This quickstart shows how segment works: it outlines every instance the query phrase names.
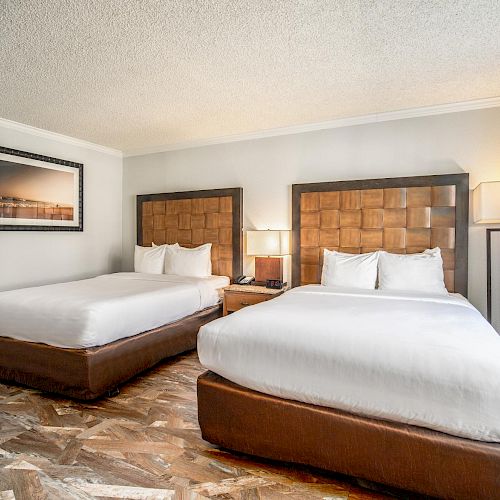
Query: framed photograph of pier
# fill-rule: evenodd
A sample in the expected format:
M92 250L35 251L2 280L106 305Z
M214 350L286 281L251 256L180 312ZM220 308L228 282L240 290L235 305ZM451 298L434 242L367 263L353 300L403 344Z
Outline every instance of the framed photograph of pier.
M83 165L78 163L7 148L0 146L0 230L59 231L83 231Z

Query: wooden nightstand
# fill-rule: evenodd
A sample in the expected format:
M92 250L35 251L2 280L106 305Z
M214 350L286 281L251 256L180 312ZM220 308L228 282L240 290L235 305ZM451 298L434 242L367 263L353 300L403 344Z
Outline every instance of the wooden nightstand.
M267 288L263 286L243 285L234 284L224 288L223 309L223 314L224 316L248 306L267 301L284 293L287 289L286 287L280 290Z

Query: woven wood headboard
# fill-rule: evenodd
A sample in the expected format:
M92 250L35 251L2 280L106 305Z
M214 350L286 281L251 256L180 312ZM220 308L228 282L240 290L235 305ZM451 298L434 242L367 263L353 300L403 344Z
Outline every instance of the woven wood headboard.
M234 278L242 274L242 214L243 192L242 188L220 189L141 195L137 195L137 245L150 246L153 241L156 245L178 243L186 247L194 247L206 243L212 243L212 274Z
M350 253L362 253L382 249L395 253L415 253L438 246L442 249L444 263L445 283L449 291L467 295L468 209L469 201L468 174L445 175L302 184L292 185L293 260L292 277L293 286L320 282L324 248Z

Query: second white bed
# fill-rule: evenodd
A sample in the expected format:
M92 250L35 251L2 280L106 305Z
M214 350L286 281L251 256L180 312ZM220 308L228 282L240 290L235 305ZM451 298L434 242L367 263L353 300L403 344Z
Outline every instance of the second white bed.
M79 281L0 292L0 335L20 340L43 343L58 347L73 348L85 348L103 345L119 339L129 337L181 319L203 309L217 304L220 300L217 290L229 284L229 278L218 276L202 278L134 273L117 273Z
M214 321L202 327L198 336L198 352L201 363L208 369L235 383L254 390L283 398L340 409L366 416L413 424L476 440L500 442L500 337L473 306L460 295L434 295L339 289L310 285L293 289L282 296Z

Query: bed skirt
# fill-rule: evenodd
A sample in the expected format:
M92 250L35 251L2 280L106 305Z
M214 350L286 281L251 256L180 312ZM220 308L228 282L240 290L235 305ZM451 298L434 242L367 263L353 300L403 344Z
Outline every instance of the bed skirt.
M101 346L83 349L60 348L45 344L0 337L0 380L8 382L13 382L50 392L84 400L94 399L112 390L139 373L151 367L163 359L195 348L199 327L221 316L221 304L203 310L167 325Z
M500 444L476 441L457 437L415 426L368 418L342 411L279 398L253 391L233 383L211 372L207 372L198 378L198 415L203 438L212 443L228 449L265 458L308 465L428 495L451 499L500 499Z

